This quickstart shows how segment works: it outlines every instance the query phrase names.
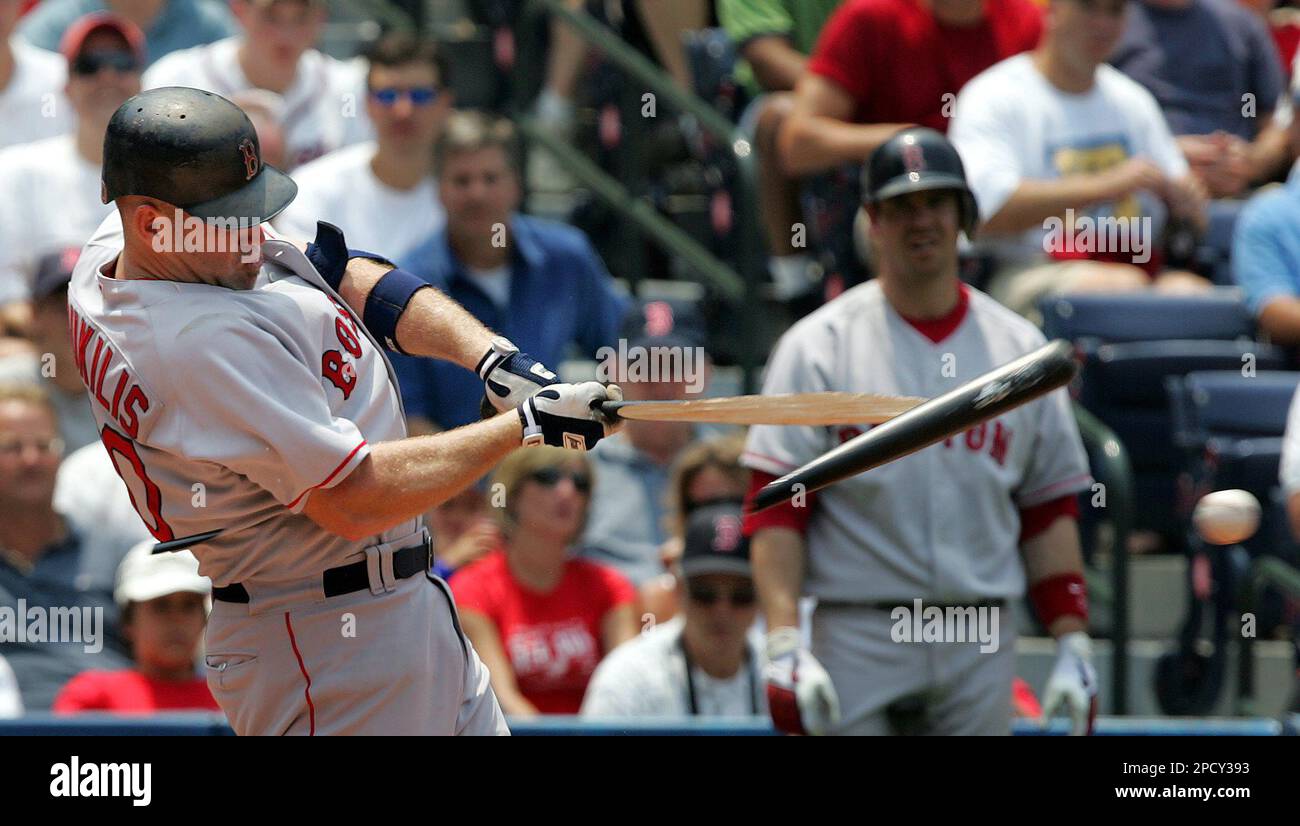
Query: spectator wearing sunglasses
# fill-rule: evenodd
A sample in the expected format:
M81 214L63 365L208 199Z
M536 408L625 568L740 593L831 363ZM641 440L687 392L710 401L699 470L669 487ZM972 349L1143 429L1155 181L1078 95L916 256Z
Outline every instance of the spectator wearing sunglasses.
M671 469L667 492L667 516L669 537L660 547L661 573L641 584L638 590L642 610L661 623L673 618L680 609L678 567L683 551L687 520L694 511L705 506L722 502L742 500L750 487L750 470L739 463L745 441L743 434L730 434L697 441L683 450Z
M763 659L761 640L752 630L757 610L747 540L743 535L740 503L723 503L698 508L688 518L681 567L682 615L652 628L605 659L594 673L580 712L585 716L643 718L697 716L759 717L767 713L762 679Z
M72 133L0 150L0 211L0 305L19 302L23 309L8 308L9 317L27 319L30 313L28 302L39 259L43 254L65 246L81 247L113 207L100 202L103 137L112 114L126 99L140 90L144 37L129 21L106 12L83 16L67 30L61 48L69 69L65 91L75 114L76 126Z
M230 8L239 22L241 33L215 42L174 52L152 65L144 76L145 89L169 86L184 86L207 90L228 98L245 89L261 88L283 96L285 112L283 125L287 147L286 169L291 170L332 151L371 138L372 131L365 104L365 85L363 60L340 61L313 48L324 28L328 13L324 0L231 0Z
M316 221L323 220L342 228L350 244L359 249L381 250L396 261L443 227L446 218L432 176L433 145L452 109L453 97L446 85L446 61L431 42L421 42L405 34L393 34L378 41L368 56L366 109L377 139L342 148L297 169L292 175L299 186L298 195L275 222L284 235L309 239L315 237Z
M224 2L217 0L42 0L24 18L18 30L22 37L39 48L55 50L65 33L76 20L88 14L108 11L128 20L142 30L146 39L145 62L146 67L170 52L212 42L236 34L236 27Z
M573 352L594 359L602 347L614 345L629 302L616 286L585 234L575 228L519 213L520 191L513 126L507 121L471 111L452 113L434 147L434 171L447 225L398 262L451 297L486 325L541 362L556 367ZM483 382L473 373L446 362L397 356L392 359L399 378L408 416L418 417L441 430L478 421Z
M66 62L50 48L39 48L13 34L23 5L20 0L0 0L0 122L5 126L0 132L0 148L66 133L72 128L71 110L63 93L66 80Z
M492 495L504 495L504 507L496 511L505 538L500 548L457 572L450 581L466 634L491 674L492 687L505 714L520 717L542 714L577 714L592 672L604 656L637 633L632 586L616 571L569 555L586 518L591 486L591 468L584 454L546 446L518 450L503 460L492 477Z

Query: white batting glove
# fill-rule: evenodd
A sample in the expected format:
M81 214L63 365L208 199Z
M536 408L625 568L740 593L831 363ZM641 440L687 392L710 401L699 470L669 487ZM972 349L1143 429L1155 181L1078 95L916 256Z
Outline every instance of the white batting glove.
M543 387L558 383L557 377L540 362L521 352L514 344L504 337L498 336L492 339L491 348L480 360L475 369L485 384L485 397L481 404L481 412L484 418L514 409Z
M1098 703L1098 679L1092 661L1092 643L1086 632L1072 632L1064 635L1058 639L1058 659L1044 691L1042 725L1046 725L1059 711L1064 710L1071 718L1071 735L1092 734Z
M577 450L591 450L601 439L614 434L622 425L622 419L606 417L599 409L600 402L623 400L622 390L616 385L605 385L592 381L578 384L551 384L525 399L518 409L523 426L523 442L525 446L548 445Z
M838 722L840 714L838 697L827 672L804 646L797 628L787 626L774 629L767 636L767 662L764 673L770 714L776 728L783 733L821 735L828 733Z

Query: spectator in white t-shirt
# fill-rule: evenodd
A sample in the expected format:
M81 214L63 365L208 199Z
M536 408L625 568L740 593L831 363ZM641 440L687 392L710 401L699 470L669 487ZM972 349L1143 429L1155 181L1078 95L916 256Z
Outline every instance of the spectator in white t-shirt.
M0 0L0 125L0 148L66 133L72 128L71 111L63 92L67 74L66 62L53 52L34 47L13 33L22 7L20 0Z
M380 252L396 261L443 227L445 218L432 173L433 147L452 109L452 94L446 83L446 62L432 43L422 43L407 35L395 34L379 40L368 56L366 109L377 139L340 149L297 169L292 176L299 185L298 195L276 221L276 228L289 237L314 238L317 220L323 220L342 228L351 247Z
M580 714L589 717L672 717L697 716L761 717L767 713L763 679L763 649L752 629L756 612L748 542L741 532L741 505L727 502L697 509L688 518L683 556L680 563L684 610L680 616L654 627L610 652L597 668L587 688Z
M291 169L337 149L370 138L371 130L364 106L364 68L360 60L341 61L312 49L324 27L328 13L324 0L231 0L230 7L240 24L243 34L203 45L170 53L148 68L143 87L186 86L207 90L229 98L245 88L261 88L280 94L284 100L284 123L287 146L286 168Z
M961 153L983 222L976 238L997 257L999 268L988 291L1010 308L1032 317L1038 298L1054 292L1139 290L1151 285L1172 290L1205 289L1209 283L1188 272L1164 272L1160 239L1170 216L1189 227L1204 228L1205 195L1178 147L1154 98L1141 86L1104 62L1124 29L1125 0L1049 0L1043 38L1037 50L1003 60L971 80L959 93L948 135ZM1089 223L1080 219L1104 220L1124 233L1086 233Z
M117 107L140 90L144 38L138 28L123 18L103 12L84 16L70 27L61 46L68 68L66 93L77 119L73 133L6 148L0 156L0 266L0 306L16 303L25 307L39 257L62 246L82 246L112 208L101 201L102 146L107 124Z

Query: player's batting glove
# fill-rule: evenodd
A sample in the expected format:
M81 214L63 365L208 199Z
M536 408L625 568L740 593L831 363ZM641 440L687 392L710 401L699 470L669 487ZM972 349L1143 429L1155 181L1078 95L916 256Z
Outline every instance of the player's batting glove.
M839 720L839 701L828 673L803 645L797 628L782 627L772 630L767 637L767 664L765 668L766 691L771 717L776 728L783 733L821 735L828 733Z
M622 401L622 390L616 385L606 386L594 381L578 384L551 384L525 399L518 409L523 426L523 444L527 446L548 445L577 450L591 450L601 439L614 433L621 425L621 420L608 418L598 408L603 401Z
M1058 659L1046 686L1043 703L1043 725L1060 711L1065 710L1071 719L1071 735L1092 734L1098 703L1098 679L1092 660L1092 642L1085 632L1073 632L1064 635L1058 639Z
M499 336L492 339L492 346L479 362L476 370L485 383L485 396L481 404L481 413L484 418L519 407L529 397L543 387L558 384L558 378L541 363L523 353L509 340Z

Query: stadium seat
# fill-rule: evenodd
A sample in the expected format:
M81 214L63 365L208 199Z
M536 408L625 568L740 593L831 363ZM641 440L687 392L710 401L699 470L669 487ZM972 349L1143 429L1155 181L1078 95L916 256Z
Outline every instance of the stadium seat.
M1249 339L1255 336L1256 323L1234 288L1219 288L1205 295L1176 296L1151 293L1121 294L1084 294L1047 297L1040 302L1044 331L1048 338L1065 338L1090 349L1102 343L1168 340L1178 339L1219 340Z

